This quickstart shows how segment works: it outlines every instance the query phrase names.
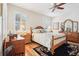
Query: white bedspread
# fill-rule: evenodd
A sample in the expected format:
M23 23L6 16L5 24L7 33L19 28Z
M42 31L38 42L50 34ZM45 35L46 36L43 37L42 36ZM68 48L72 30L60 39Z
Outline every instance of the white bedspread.
M57 37L64 36L66 34L55 34L51 32L48 32L44 33L33 33L32 36L32 40L48 48L49 51L52 45L52 36ZM61 41L62 41L62 40L61 39ZM56 43L57 45L57 42Z
M32 40L46 47L50 50L51 46L52 34L53 33L34 33L32 34L33 38Z

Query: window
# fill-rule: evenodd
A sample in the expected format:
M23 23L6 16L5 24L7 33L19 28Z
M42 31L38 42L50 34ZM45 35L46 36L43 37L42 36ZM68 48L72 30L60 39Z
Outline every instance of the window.
M26 31L26 24L27 16L26 16L22 14L16 14L15 27L16 33L17 31L22 32Z
M15 27L16 31L20 29L20 15L18 13L16 16Z

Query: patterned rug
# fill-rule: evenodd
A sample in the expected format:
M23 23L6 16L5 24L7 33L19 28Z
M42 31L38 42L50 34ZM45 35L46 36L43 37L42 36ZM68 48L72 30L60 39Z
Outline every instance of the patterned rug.
M46 47L42 46L40 46L33 49L41 56L73 56L79 55L79 46L77 45L68 44L64 44L55 50L55 54L53 55L52 54Z
M53 56L51 52L45 47L44 46L40 46L33 49L41 56Z

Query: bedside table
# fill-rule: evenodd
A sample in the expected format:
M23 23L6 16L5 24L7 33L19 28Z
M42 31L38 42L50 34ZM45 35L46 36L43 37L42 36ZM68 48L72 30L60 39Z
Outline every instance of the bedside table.
M6 42L6 47L10 46L12 44L14 46L15 54L14 56L24 56L25 54L25 39L18 39L20 40L15 39L12 41Z

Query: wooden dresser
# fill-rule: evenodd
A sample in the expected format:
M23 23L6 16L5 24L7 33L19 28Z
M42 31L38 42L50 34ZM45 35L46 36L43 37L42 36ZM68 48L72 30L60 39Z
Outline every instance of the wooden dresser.
M69 32L65 34L67 35L67 41L74 42L75 43L79 43L79 33L75 32Z
M24 39L16 40L16 39L10 42L6 42L6 48L12 44L14 47L15 52L15 56L21 56L19 55L24 56L25 54L25 43Z

